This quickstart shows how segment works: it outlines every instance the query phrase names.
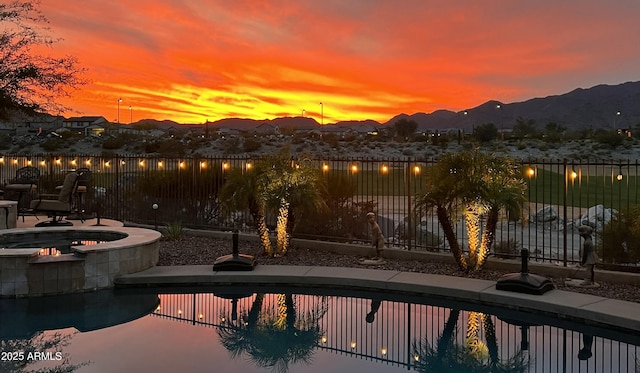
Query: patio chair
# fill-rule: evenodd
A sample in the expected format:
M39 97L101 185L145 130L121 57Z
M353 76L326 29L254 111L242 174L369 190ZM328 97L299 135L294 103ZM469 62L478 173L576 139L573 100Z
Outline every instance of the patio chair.
M35 227L52 226L69 226L74 224L62 218L72 212L74 205L74 196L77 191L79 174L76 172L69 172L66 176L59 194L41 194L35 199L31 201L30 207L34 214L39 213L43 213L52 219L38 223Z
M72 211L72 213L67 216L65 220L79 220L84 221L84 202L85 196L89 188L92 173L90 169L85 167L81 167L74 171L78 174L77 184L78 183L76 190L73 196L72 195L74 204ZM59 192L62 188L62 186L57 186L55 190Z
M28 201L25 201L26 195L38 189L38 184L40 176L40 172L37 168L30 166L23 167L16 170L15 178L8 180L4 188L7 199L11 194L18 203L18 214L23 216L23 222L24 220L24 216L28 211L27 207Z

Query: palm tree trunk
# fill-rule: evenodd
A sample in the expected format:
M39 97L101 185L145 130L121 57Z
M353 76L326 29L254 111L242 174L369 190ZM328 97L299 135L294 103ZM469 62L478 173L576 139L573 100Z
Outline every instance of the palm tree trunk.
M289 241L287 229L289 208L289 203L286 199L282 198L280 202L279 213L277 219L276 227L277 239L277 245L275 255L280 256L285 255L288 249L288 245Z
M491 208L489 211L479 250L478 255L478 259L476 263L475 270L480 270L484 265L489 254L491 248L495 240L495 233L499 217L499 210L495 208Z
M248 328L252 328L256 326L261 312L264 299L264 293L257 293L255 298L249 311L248 316L247 324Z
M483 314L483 328L487 345L488 352L491 365L493 367L497 366L499 362L498 349L495 327L492 320L491 315L487 314Z
M474 204L470 204L464 211L465 222L468 238L468 248L469 252L468 256L469 260L468 268L475 268L478 261L478 251L480 247L480 219L481 215L478 208Z
M266 255L272 255L273 251L270 240L268 226L267 228L265 217L257 203L250 203L249 209L251 214L261 242L263 248Z
M440 360L442 360L447 353L447 351L453 337L453 334L456 329L457 322L459 317L460 311L456 309L452 309L449 315L441 336L438 340L437 347L437 353Z
M455 260L461 270L466 271L468 270L468 266L464 257L462 251L458 242L451 222L446 208L442 206L437 206L437 213L438 219L443 229L443 231L448 242Z
M479 352L478 350L480 345L479 331L480 329L480 318L481 314L477 312L469 312L468 317L467 327L466 334L466 344L473 356L478 356Z

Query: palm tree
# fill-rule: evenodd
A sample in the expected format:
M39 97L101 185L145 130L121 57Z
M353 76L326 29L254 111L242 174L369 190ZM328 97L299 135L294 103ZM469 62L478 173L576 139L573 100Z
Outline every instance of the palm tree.
M460 312L459 310L451 310L449 316L442 333L439 337L435 348L429 344L428 340L414 342L413 348L416 370L420 372L463 372L494 373L527 372L530 362L524 351L519 350L505 361L500 360L495 330L491 315L475 312L469 312L467 324L465 344L461 345L455 342L455 336L457 332L457 324ZM481 327L487 340L485 344L479 337Z
M277 294L277 303L275 307L263 309L264 295L257 295L249 313L241 317L242 321L238 326L229 321L226 327L218 329L222 344L229 350L234 358L238 357L245 352L254 361L257 366L271 368L278 372L286 372L290 363L310 363L316 346L320 338L324 333L320 328L318 323L327 311L328 306L325 298L314 308L302 315L297 311L293 294Z
M290 245L290 241L299 215L312 210L320 210L326 208L323 196L324 185L320 174L320 170L307 161L299 162L289 155L289 149L285 149L278 154L261 160L263 172L260 173L258 182L259 196L260 200L264 201L265 205L278 211L278 215L276 224L277 246L273 256L280 256L285 255Z
M460 269L464 271L474 271L482 269L494 240L501 209L505 209L511 214L520 214L522 204L526 199L526 186L515 163L510 159L473 151L474 152L450 153L445 154L431 167L427 170L427 192L416 198L417 207L436 208L438 218L453 255ZM451 220L459 215L464 216L466 230L468 238L468 259L465 258ZM487 217L482 235L480 234L482 218Z
M464 189L459 184L458 171L463 172L464 169L468 167L468 163L463 159L462 154L446 153L435 164L426 170L426 180L427 192L422 195L416 197L416 204L418 208L423 207L428 209L435 208L438 219L457 264L461 269L466 270L467 264L456 235L452 220L458 211L458 203L462 196Z
M266 255L273 256L280 256L285 255L289 247L292 234L295 228L298 216L308 211L325 209L326 205L323 198L324 184L320 176L320 170L308 162L297 162L290 154L287 147L278 153L259 160L251 170L233 170L228 173L224 186L221 192L221 199L225 200L229 209L237 210L248 208L251 214ZM277 210L276 231L276 248L272 247L265 218L267 209Z

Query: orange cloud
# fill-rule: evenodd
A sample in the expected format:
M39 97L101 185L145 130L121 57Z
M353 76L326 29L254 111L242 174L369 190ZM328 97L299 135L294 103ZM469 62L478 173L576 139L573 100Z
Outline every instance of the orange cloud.
M493 99L509 102L564 92L603 83L614 84L636 79L640 56L634 37L640 33L640 24L632 17L639 12L640 3L628 0L611 3L594 0L555 3L496 1L487 2L359 1L203 1L184 4L166 0L83 2L76 0L42 0L42 10L51 22L52 32L65 40L55 46L55 53L75 55L89 71L87 76L92 82L64 103L87 115L102 115L111 120L117 117L117 100L122 97L121 112L131 105L133 121L145 118L170 119L185 123L200 123L232 116L261 119L302 113L319 118L319 102L323 102L325 121L374 119L383 122L400 113L430 112L439 109L463 110Z

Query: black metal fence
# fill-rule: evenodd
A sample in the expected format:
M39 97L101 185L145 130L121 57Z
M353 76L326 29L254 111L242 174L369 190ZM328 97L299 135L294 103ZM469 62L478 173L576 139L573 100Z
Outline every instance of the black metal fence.
M30 154L0 154L0 176L4 185L10 181L20 167L34 167L40 171L38 189L25 196L12 196L6 192L5 199L21 197L20 207L28 207L28 200L40 192L48 192L61 183L66 172L85 166L91 170L90 186L80 206L89 215L145 224L161 224L178 221L184 226L216 230L253 230L249 213L227 211L218 196L227 172L237 168L250 171L255 159L243 157L172 158L168 157ZM600 234L612 217L639 204L638 179L639 161L600 162L561 160L528 160L520 162L528 187L528 201L523 207L526 215L521 220L502 218L497 231L493 254L504 257L517 257L521 248L528 248L533 260L557 262L564 265L579 261L580 240L576 227L582 224L591 224L595 229L599 253L605 262L630 264L637 267L639 253L629 252L637 249L622 239L612 240ZM436 160L358 158L354 159L312 159L307 161L320 169L328 184L327 202L330 211L300 217L295 236L302 238L351 242L365 242L370 239L365 216L368 211L376 212L388 246L412 250L446 251L448 248L434 212L416 208L415 195L425 190L425 170ZM463 225L458 219L456 226L459 239L466 241ZM269 214L268 221L274 225L275 216Z

